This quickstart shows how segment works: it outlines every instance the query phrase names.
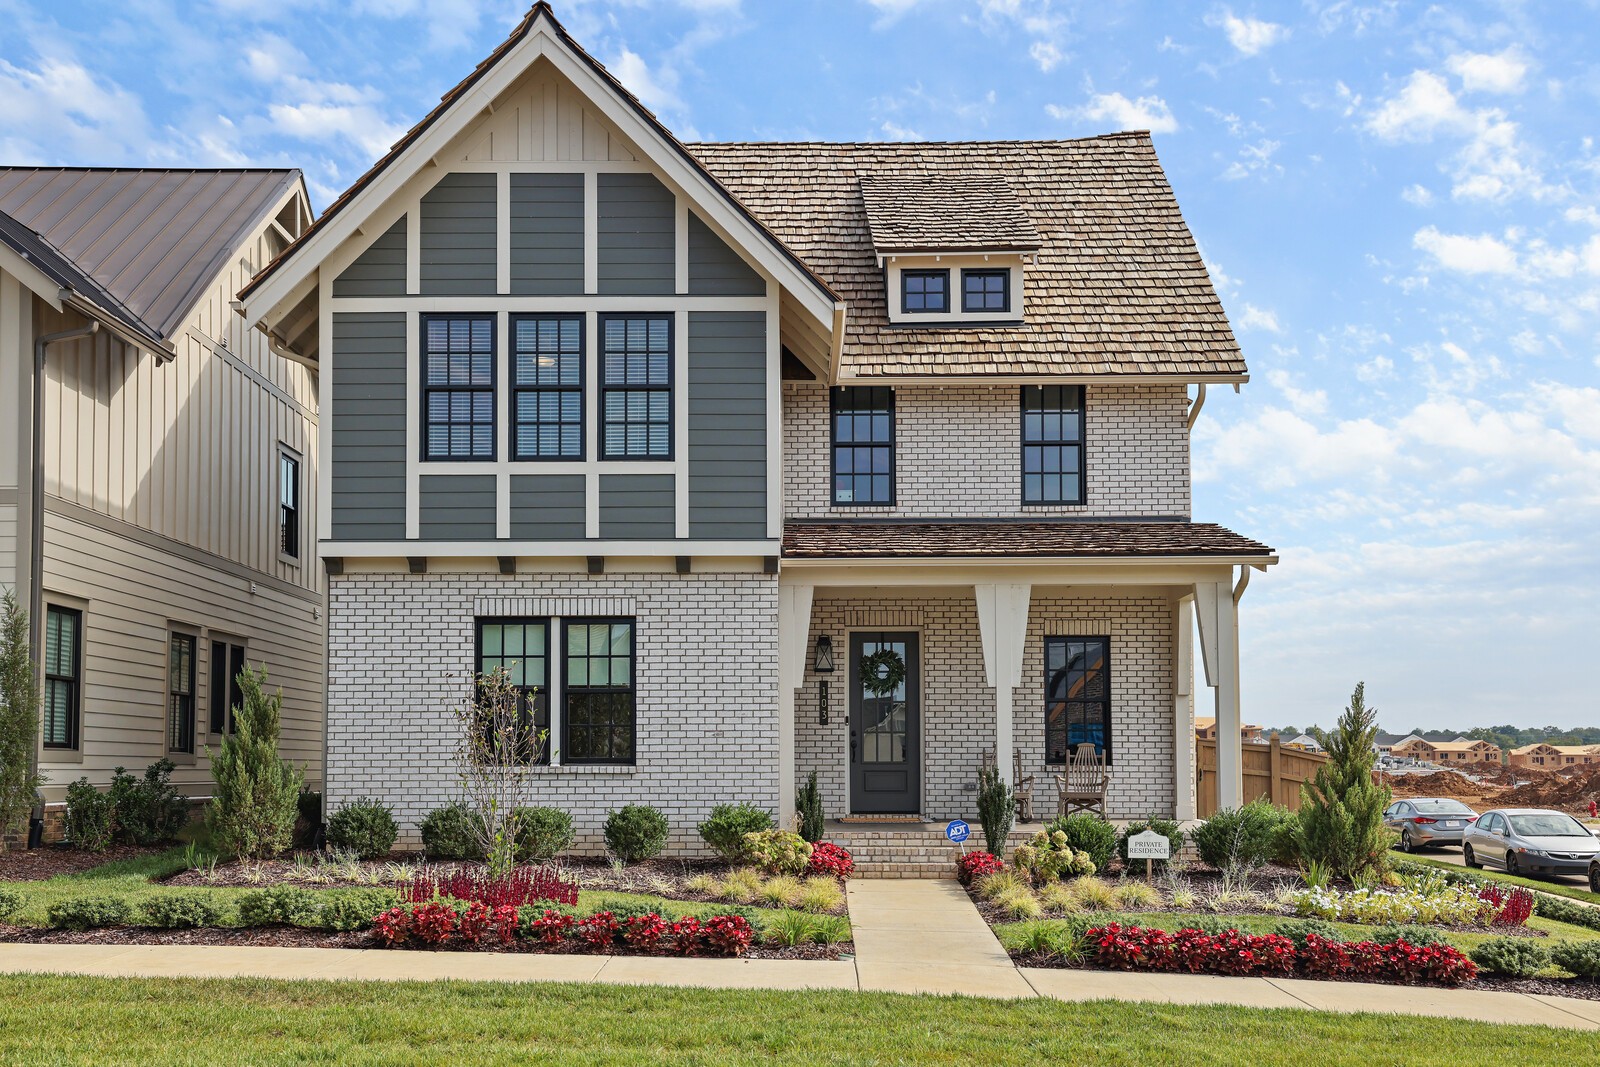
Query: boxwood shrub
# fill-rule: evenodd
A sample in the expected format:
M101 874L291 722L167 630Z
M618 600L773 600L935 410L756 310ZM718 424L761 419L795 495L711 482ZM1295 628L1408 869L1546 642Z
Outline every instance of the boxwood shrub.
M203 895L173 893L153 898L144 903L144 913L145 925L162 928L186 928L218 925L225 909L210 897Z
M24 899L20 892L0 886L0 921L7 920L23 908Z
M1067 845L1073 849L1087 852L1094 863L1097 871L1106 872L1117 852L1118 832L1112 824L1093 814L1080 813L1074 815L1058 817L1048 824L1047 832L1052 835L1057 831L1067 834Z
M431 860L465 860L480 861L484 858L482 849L470 826L471 813L465 804L458 802L430 811L422 820L420 830L424 853Z
M353 852L363 859L378 859L388 854L397 839L398 831L391 809L375 800L363 798L343 806L329 818L325 837L330 848L337 851Z
M1549 965L1551 961L1551 952L1533 938L1501 937L1488 940L1474 947L1469 954L1472 960L1481 968L1509 977L1531 977Z
M517 861L527 863L544 863L570 847L575 839L571 816L559 808L543 806L517 808L514 814L514 832Z
M317 928L341 932L365 929L370 926L373 918L400 903L400 893L390 889L368 888L343 891L323 891L324 899L314 919L314 924Z
M626 864L657 856L665 846L669 830L666 818L659 810L647 805L630 804L609 813L604 828L604 839L610 851Z
M124 896L98 895L68 898L58 901L50 906L47 913L47 924L53 928L81 931L94 928L130 925L134 917L132 908Z
M1552 962L1558 967L1579 977L1590 979L1600 979L1600 941L1566 941L1553 946L1550 954Z
M697 827L700 835L722 858L731 862L738 862L746 856L745 834L774 829L776 824L768 812L750 803L720 804L713 808L707 819Z
M315 891L298 887L281 885L266 888L246 891L238 896L238 908L241 926L253 926L277 924L298 925L314 925L322 906Z

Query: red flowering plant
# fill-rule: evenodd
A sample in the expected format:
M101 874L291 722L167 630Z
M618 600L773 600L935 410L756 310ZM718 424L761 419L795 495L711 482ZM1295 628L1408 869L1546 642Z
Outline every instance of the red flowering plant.
M518 867L503 875L493 876L485 869L422 870L414 878L405 895L408 902L421 903L439 899L455 899L480 902L492 908L504 905L518 907L537 902L549 902L575 907L578 896L577 879L564 878L556 869L545 867Z
M575 922L572 916L547 909L542 916L533 920L528 924L529 934L544 944L554 946L564 941Z
M491 917L491 924L495 935L500 944L509 945L513 943L517 934L520 923L519 909L510 905L501 905L494 908Z
M842 880L849 878L854 869L854 862L851 853L843 847L827 842L818 842L814 845L806 873L812 875L831 876Z
M440 903L429 903L413 906L410 922L412 936L427 945L442 945L458 928L458 917L455 909L448 905Z
M475 900L459 913L458 932L460 939L468 944L475 945L482 943L488 937L493 913L489 906Z
M692 956L697 954L701 946L701 933L702 929L700 921L695 916L683 916L671 925L671 930L674 946L681 955Z
M614 944L622 927L611 911L602 911L578 921L576 925L577 936L594 949L605 950Z
M725 955L732 956L741 956L753 941L754 932L748 920L741 916L728 916L724 915L711 917L704 925L702 931L703 938L709 947Z
M975 851L962 854L957 861L958 879L962 885L968 886L988 875L1004 869L1006 864L998 857L986 851Z
M1535 900L1532 892L1522 887L1505 888L1497 885L1485 885L1478 893L1479 900L1483 902L1490 914L1489 924L1496 926L1524 926L1533 913Z
M655 912L627 919L623 924L622 937L627 946L644 951L653 951L668 933L670 925Z
M374 917L372 921L372 927L379 940L392 947L403 943L409 938L411 914L405 907L396 906Z

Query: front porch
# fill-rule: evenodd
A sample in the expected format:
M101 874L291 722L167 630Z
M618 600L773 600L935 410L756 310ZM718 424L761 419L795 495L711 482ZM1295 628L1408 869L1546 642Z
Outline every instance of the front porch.
M849 849L856 864L854 876L860 878L917 878L946 879L955 877L955 861L961 849L946 838L946 822L924 822L895 824L842 822L830 819L826 824L824 839ZM1045 820L1014 824L1008 838L1007 855L1045 827ZM974 821L971 838L965 843L968 851L985 848L980 827ZM1196 821L1183 821L1179 826L1187 833L1200 824ZM1112 822L1121 831L1131 820L1114 818ZM1184 854L1189 856L1191 847L1186 841Z

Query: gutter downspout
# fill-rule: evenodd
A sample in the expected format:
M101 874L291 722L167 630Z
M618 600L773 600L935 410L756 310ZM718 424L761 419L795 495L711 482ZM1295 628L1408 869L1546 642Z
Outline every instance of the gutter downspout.
M1205 383L1198 383L1196 396L1189 407L1186 422L1186 428L1191 431L1195 425L1206 400L1207 387Z
M44 513L45 512L43 447L44 439L44 380L48 347L55 343L92 336L99 332L101 323L92 320L87 326L40 336L35 339L32 391L32 439L30 509L30 564L29 621L30 655L36 692L43 676L43 621ZM27 847L34 850L42 844L44 802L41 791L35 788L28 832ZM36 778L38 774L40 741L36 738L30 749L29 776Z

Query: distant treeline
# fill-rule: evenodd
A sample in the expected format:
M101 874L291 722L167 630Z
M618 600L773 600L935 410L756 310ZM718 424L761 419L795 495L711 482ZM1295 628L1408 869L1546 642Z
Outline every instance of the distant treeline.
M1552 726L1536 728L1521 728L1510 725L1500 725L1484 728L1477 728L1465 731L1416 729L1400 732L1402 736L1415 735L1427 741L1452 741L1458 737L1491 742L1508 752L1512 749L1540 742L1556 745L1581 745L1600 744L1600 727L1563 728ZM1304 731L1294 725L1280 728L1268 728L1268 734L1275 730L1285 739L1297 736Z

